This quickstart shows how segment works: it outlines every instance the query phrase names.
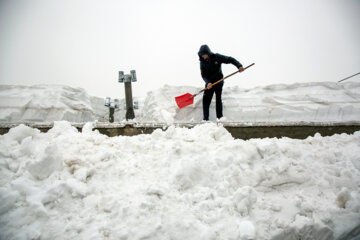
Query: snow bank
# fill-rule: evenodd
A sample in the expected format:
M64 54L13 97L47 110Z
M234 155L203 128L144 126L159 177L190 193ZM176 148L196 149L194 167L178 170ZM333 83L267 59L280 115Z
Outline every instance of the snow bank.
M263 123L324 122L348 122L359 121L360 113L360 83L348 82L339 84L330 82L319 82L315 83L280 84L248 89L242 89L238 87L224 87L223 95L224 111L225 118L221 122L254 123ZM109 109L104 106L104 99L89 96L83 89L73 88L62 86L38 85L29 87L19 86L0 86L0 122L8 123L19 122L51 122L61 120L80 123L91 121L108 122ZM146 99L140 98L135 98L139 105L139 109L135 111L136 118L133 122L146 123L165 123L169 125L176 123L197 123L202 121L202 94L196 97L193 104L182 109L177 108L174 97L187 93L193 94L198 92L201 88L189 87L176 87L166 85L159 89L148 93ZM114 117L116 122L121 122L125 120L125 106L124 99L120 99L120 109L115 111ZM215 121L215 97L210 108L210 120Z
M108 119L108 112L104 105L104 99L90 96L82 89L59 85L36 85L30 86L8 85L0 85L0 122L14 123L15 122L51 122L61 120L66 120L72 122L84 122L98 120L103 121Z
M180 110L177 106L174 99L177 96L184 94L188 92L194 94L201 90L197 88L193 87L177 87L167 85L157 90L148 92L144 102L144 105L141 112L136 118L137 121L142 122L151 122L164 123L171 124L175 122L188 122L201 121L202 117L202 98L198 97L194 99L194 104Z
M0 239L207 239L341 239L356 227L360 230L360 132L350 135L342 134L324 138L319 135L302 140L287 139L270 139L234 140L226 129L213 123L201 124L191 129L171 127L164 131L158 129L150 135L124 136L111 138L91 130L92 124L85 124L82 134L67 122L56 122L54 127L46 133L21 125L0 137Z
M227 87L224 84L223 97L223 102L224 106L223 110L225 118L222 122L298 122L302 121L309 122L343 122L358 121L360 116L360 83L350 82L340 84L331 82L316 82L313 83L279 84L249 89L242 89L238 87ZM202 119L202 94L196 97L193 105L180 109L177 108L174 98L187 92L193 94L201 90L200 88L163 86L165 87L155 91L149 92L144 104L143 110L138 118L139 121L148 122L152 121L157 122L174 123L179 122L200 122ZM215 99L214 97L210 109L210 120L215 120Z

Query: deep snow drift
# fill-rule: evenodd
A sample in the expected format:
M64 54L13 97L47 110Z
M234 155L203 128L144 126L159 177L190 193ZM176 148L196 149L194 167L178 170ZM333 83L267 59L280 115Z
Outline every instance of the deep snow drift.
M101 121L105 121L108 111L104 106L104 99L96 97L89 96L86 91L80 88L75 88L59 85L35 85L31 86L9 85L0 85L0 122L14 123L25 122L51 122L61 120L66 120L72 122L84 122L97 120Z
M314 83L278 84L248 89L244 89L237 87L227 87L225 82L222 96L223 102L223 112L226 119L221 120L224 122L265 122L269 123L274 122L344 122L359 121L360 115L360 83L350 82L340 84L331 82L316 82ZM193 105L190 105L182 109L178 109L172 97L181 95L187 92L194 94L202 89L198 88L184 87L178 88L169 86L166 86L156 91L149 92L145 101L143 110L139 117L139 121L149 121L173 123L180 122L198 122L202 120L202 94L196 97ZM215 96L210 109L210 120L215 120Z
M237 87L227 87L226 82L223 93L224 113L225 119L221 119L224 122L253 123L269 123L328 122L345 122L360 121L360 83L352 82L337 83L327 82L317 82L315 83L279 84L249 89L244 89ZM15 86L0 86L0 122L6 123L21 122L50 122L58 120L65 120L78 123L91 121L108 122L109 109L104 106L104 99L89 96L83 89L73 88L62 86L38 85L33 87ZM145 99L138 98L139 110L135 111L136 118L134 122L145 123L165 123L169 125L173 123L196 123L202 121L202 94L196 97L194 104L181 109L177 107L173 98L188 92L192 94L198 92L201 88L189 87L183 87L165 86L157 90L149 92ZM124 98L119 100L121 108L115 112L114 116L117 123L125 120ZM210 108L210 120L215 120L215 97Z
M287 138L271 139L234 140L226 129L213 123L201 124L191 129L171 127L165 131L158 129L152 135L124 136L110 138L93 130L91 123L85 124L82 134L67 122L56 122L54 127L47 133L21 125L0 137L0 239L197 239L339 239L360 224L360 132L350 135L342 134L329 137L314 136L301 141Z

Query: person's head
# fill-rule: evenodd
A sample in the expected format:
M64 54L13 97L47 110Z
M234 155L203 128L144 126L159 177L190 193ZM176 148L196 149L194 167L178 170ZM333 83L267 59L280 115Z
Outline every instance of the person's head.
M207 45L202 45L199 50L198 55L200 59L200 61L204 60L208 60L210 59L212 54L213 54L210 49Z

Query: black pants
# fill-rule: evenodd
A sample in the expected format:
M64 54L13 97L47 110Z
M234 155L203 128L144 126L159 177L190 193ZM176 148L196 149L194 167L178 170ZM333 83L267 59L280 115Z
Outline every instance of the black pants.
M219 118L223 117L222 110L222 100L221 98L223 83L220 83L214 86L210 89L204 91L203 100L203 120L209 120L209 109L214 92L215 92L216 96L216 114L217 118Z

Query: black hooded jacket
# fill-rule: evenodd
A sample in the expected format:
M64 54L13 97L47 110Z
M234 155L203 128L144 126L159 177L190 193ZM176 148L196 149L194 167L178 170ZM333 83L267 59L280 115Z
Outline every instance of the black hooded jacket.
M222 55L220 54L211 52L210 48L206 45L202 45L198 53L199 58L200 62L201 75L203 79L206 83L213 83L222 78L223 78L223 72L222 74L221 64L223 63L228 64L230 63L234 65L238 68L242 67L242 64L240 63L235 59L231 57ZM209 60L204 60L201 56L205 54L209 54L210 58Z

